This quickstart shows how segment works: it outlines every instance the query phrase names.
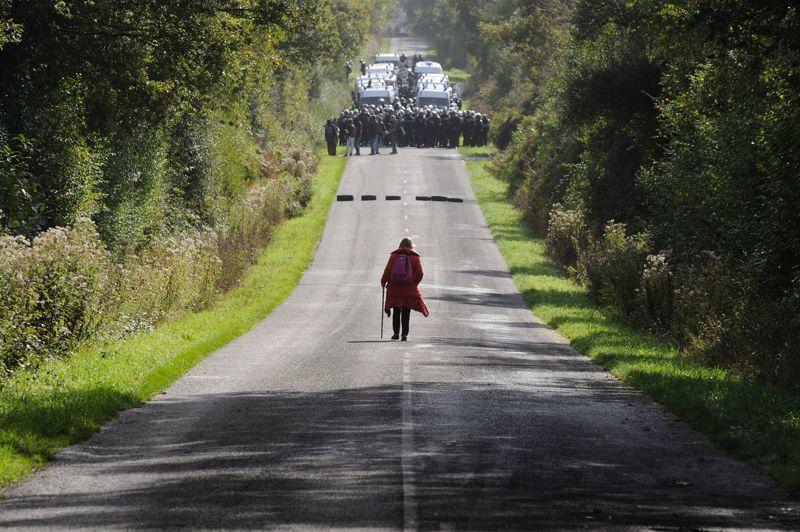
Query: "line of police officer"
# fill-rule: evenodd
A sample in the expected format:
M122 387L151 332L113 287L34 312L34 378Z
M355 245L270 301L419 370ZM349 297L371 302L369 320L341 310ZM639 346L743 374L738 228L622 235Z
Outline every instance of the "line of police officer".
M457 148L463 138L463 146L485 146L488 142L490 119L483 114L470 110L463 111L456 108L445 109L432 107L418 108L410 100L400 99L392 106L364 106L360 109L351 109L343 110L338 118L329 120L326 124L325 132L329 153L335 154L336 143L345 146L349 135L354 134L356 146L363 147L371 145L377 135L380 146L419 147ZM360 154L358 148L355 153Z

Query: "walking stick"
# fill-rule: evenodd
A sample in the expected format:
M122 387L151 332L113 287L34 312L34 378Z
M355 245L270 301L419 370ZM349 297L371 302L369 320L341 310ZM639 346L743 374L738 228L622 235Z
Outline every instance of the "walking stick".
M385 288L386 287L382 286L382 292L381 313L381 323L380 336L381 340L383 338L384 322L384 304L385 292Z

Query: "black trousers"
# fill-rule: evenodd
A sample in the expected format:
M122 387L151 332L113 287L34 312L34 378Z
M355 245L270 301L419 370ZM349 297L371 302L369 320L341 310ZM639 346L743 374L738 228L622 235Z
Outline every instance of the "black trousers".
M409 327L411 308L398 308L396 307L392 309L392 321L393 331L395 335L400 334L401 324L401 318L402 320L402 336L408 336L409 332Z
M328 154L331 155L335 156L336 155L337 143L337 139L333 138L334 139L327 139L327 144Z

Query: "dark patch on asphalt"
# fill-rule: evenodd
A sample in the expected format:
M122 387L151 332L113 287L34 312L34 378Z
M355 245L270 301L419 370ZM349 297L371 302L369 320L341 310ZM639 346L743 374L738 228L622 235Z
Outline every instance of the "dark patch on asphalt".
M401 196L397 195L388 195L384 198L388 201L396 201L401 199Z
M373 201L377 199L376 195L362 195L361 198L362 201Z
M336 197L337 201L352 201L354 200L354 196L352 195L337 195Z
M429 196L416 196L416 200L419 201L431 201L431 197Z

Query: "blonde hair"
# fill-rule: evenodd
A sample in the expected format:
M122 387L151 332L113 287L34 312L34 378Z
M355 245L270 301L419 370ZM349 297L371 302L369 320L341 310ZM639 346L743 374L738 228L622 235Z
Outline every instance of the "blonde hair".
M413 249L415 247L411 238L405 237L400 241L399 248L409 248Z

